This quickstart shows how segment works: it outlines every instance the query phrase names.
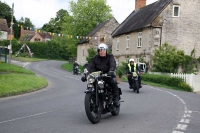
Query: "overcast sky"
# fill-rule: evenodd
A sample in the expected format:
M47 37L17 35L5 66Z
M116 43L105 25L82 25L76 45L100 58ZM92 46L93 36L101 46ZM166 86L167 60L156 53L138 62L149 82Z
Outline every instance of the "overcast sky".
M44 24L49 22L50 20L50 18L55 18L56 16L56 12L60 10L61 9L68 10L69 8L69 1L73 1L71 0L2 0L0 1L7 3L12 9L12 3L14 3L14 15L18 21L23 15L24 19L25 17L30 18L30 19L35 26L37 28L41 28ZM121 23L135 8L135 0L107 0L107 5L109 5L111 7L112 11L112 13L118 22ZM147 5L156 1L158 0L147 0ZM72 0L76 2L78 0Z

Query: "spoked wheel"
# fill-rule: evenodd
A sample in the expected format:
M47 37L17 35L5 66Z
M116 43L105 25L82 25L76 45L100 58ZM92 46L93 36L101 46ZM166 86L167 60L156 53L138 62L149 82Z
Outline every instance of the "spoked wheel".
M113 112L112 110L111 113L113 116L117 116L119 114L120 110L120 106L118 107L114 107L114 108Z
M100 101L98 104L98 106L96 106L96 97L95 95L90 93L86 93L85 98L85 108L86 114L91 123L95 124L99 122L101 118L101 114L100 103L99 105Z

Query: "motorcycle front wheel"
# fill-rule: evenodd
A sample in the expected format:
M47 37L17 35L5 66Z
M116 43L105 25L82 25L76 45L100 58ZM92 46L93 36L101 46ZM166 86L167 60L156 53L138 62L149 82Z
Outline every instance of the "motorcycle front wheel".
M101 118L101 114L100 103L100 101L97 106L96 104L96 98L95 94L90 93L86 93L85 98L85 108L86 114L91 123L95 124L99 122Z
M133 87L133 91L135 91L136 90L138 94L139 92L139 84L137 79L135 82L135 86Z
M115 107L113 111L111 111L111 113L113 116L117 116L119 114L120 110L120 105L119 107Z

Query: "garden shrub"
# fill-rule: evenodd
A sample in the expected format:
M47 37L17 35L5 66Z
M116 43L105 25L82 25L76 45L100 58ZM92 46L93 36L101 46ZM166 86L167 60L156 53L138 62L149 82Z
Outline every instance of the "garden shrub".
M191 92L192 90L192 88L187 84L183 81L183 79L176 77L171 77L168 75L151 74L150 74L142 74L141 77L142 80L144 81L156 83L166 85L168 86L180 88L182 90Z
M188 84L184 82L180 82L178 85L178 87L179 87L185 91L192 92L193 90Z

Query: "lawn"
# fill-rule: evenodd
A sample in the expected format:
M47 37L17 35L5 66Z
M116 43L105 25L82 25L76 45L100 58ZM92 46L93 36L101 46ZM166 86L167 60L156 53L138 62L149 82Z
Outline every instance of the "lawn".
M20 94L30 92L43 88L48 85L48 84L47 80L41 77L35 75L35 73L22 67L11 64L11 65L4 63L0 63L0 97L4 97L9 96Z

